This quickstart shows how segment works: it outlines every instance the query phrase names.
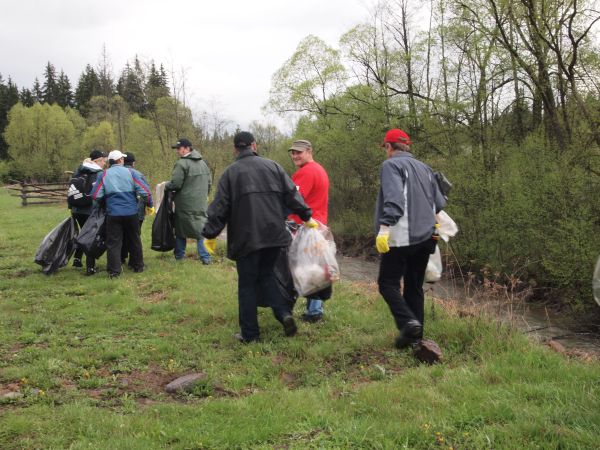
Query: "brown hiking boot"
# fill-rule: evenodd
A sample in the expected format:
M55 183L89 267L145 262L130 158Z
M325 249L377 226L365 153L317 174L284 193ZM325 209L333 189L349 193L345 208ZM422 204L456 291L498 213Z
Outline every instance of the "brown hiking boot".
M443 357L442 352L438 344L431 340L426 339L422 339L413 345L413 354L415 358L422 362L429 364L433 364L441 361Z

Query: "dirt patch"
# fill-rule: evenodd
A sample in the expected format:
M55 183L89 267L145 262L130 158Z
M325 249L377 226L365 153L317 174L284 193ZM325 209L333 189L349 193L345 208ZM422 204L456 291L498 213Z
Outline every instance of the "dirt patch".
M158 303L166 299L168 294L163 290L154 290L147 293L142 294L142 297L146 303Z
M155 365L151 365L147 371L134 371L130 373L120 375L117 379L120 389L124 391L136 393L148 392L157 393L164 392L164 387L171 381L181 375L171 373Z

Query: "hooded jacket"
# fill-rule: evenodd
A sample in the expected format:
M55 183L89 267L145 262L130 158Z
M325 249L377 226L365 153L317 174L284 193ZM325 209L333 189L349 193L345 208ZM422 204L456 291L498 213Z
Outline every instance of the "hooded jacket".
M153 206L153 201L149 186L146 185L136 173L121 165L113 165L100 176L94 185L92 192L92 197L94 201L98 202L104 199L106 203L106 211L108 216L126 216L137 215L138 209L138 205L137 196L147 196L147 202L148 206Z
M211 188L212 178L210 170L199 152L194 149L187 155L179 159L174 166L171 179L165 186L166 190L174 191L175 217L175 233L176 237L202 239L202 230L206 222L208 197Z
M228 166L220 178L214 200L208 208L208 220L203 231L204 237L211 239L217 237L227 225L227 257L236 260L260 249L274 247L286 247L291 243L291 237L285 226L286 215L288 210L298 215L305 221L311 219L312 211L303 200L294 183L281 166L275 162L257 155L249 147L239 152L235 162Z
M98 174L104 170L101 167L88 158L86 158L82 163L76 170L73 175L73 177L78 177L82 175L87 175L89 178L89 182L90 190L87 194L91 193L93 189L93 184L96 182ZM73 206L71 209L72 213L75 214L90 215L93 207L93 204L85 207L79 207Z

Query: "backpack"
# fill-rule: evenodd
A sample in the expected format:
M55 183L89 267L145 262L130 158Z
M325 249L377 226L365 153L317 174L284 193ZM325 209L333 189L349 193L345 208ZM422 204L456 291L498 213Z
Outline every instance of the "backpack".
M69 186L67 196L67 202L70 208L75 207L81 208L90 206L93 204L91 195L89 195L93 182L91 174L87 173L83 173L71 178L69 182Z

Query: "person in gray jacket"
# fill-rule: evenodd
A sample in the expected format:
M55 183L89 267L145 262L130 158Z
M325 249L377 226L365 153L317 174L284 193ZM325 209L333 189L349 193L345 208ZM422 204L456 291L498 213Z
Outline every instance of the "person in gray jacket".
M378 280L379 291L389 307L400 333L396 340L396 348L405 348L419 341L423 335L424 313L424 298L423 285L425 273L430 254L434 252L437 242L435 233L436 215L445 205L445 200L438 186L437 181L431 168L414 157L411 152L409 135L399 129L392 129L386 133L383 144L388 158L382 163L380 175L381 183L376 206L375 223L378 234L376 240L376 247L381 256ZM400 282L403 278L403 293L400 292Z

